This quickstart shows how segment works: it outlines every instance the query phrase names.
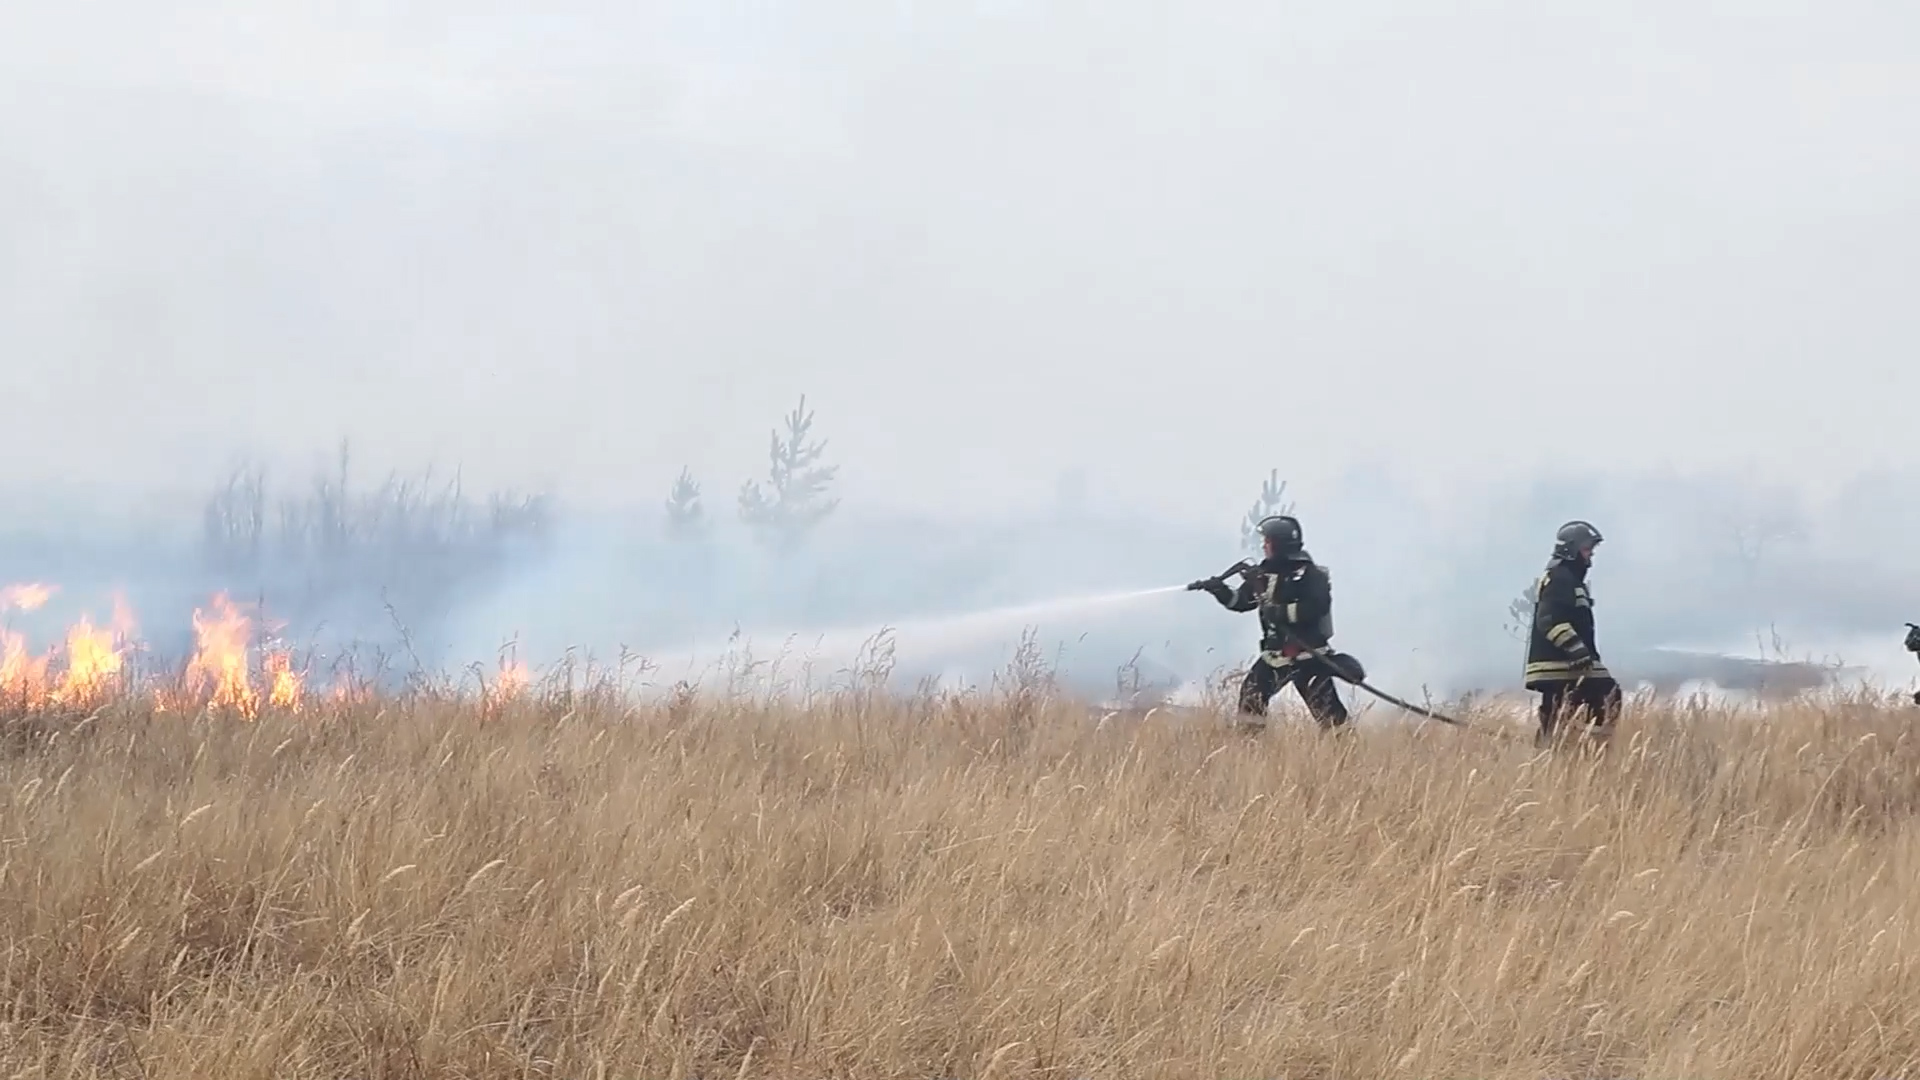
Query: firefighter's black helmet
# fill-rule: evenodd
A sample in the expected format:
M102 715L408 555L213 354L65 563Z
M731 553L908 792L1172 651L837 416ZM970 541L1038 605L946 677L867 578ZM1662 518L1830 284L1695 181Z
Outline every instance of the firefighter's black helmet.
M1573 557L1584 547L1601 543L1604 539L1600 532L1591 523L1581 520L1575 520L1562 525L1556 534L1555 555L1562 557Z
M1274 515L1261 519L1256 528L1263 539L1271 542L1276 556L1284 557L1298 554L1303 548L1303 536L1300 524L1294 517L1286 515Z

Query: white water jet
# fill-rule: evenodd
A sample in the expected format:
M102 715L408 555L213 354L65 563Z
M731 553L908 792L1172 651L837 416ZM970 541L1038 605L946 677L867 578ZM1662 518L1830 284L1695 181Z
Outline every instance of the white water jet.
M842 667L855 664L864 650L886 637L896 657L905 655L924 665L970 651L1014 644L1027 629L1056 624L1062 620L1185 590L1182 584L1011 604L974 612L832 628L750 632L741 631L723 643L698 643L674 654L672 660L659 662L659 670L669 678L693 678L697 672L713 668L728 656L745 652L764 657L757 643L771 643L786 670L795 665L829 663Z

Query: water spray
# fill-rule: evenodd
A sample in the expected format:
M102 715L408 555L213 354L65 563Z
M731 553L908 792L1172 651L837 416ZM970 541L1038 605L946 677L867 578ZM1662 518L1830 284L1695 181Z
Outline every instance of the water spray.
M935 615L889 623L869 623L804 631L764 632L751 635L764 640L803 640L808 654L853 656L883 633L891 635L894 640L936 653L965 647L1000 634L1010 625L1035 623L1052 616L1091 609L1117 606L1182 591L1184 586L1174 585L1062 597L947 615ZM731 639L726 646L712 644L690 646L686 658L689 666L703 654L724 654L733 645Z
M1088 608L1122 604L1157 595L1179 592L1183 587L1177 585L1098 594L1067 597L1003 606L980 611L907 620L889 627L896 634L911 634L936 637L949 646L978 634L991 631L1017 621L1025 623L1043 616ZM820 641L846 645L857 645L871 638L878 629L869 627L824 632Z

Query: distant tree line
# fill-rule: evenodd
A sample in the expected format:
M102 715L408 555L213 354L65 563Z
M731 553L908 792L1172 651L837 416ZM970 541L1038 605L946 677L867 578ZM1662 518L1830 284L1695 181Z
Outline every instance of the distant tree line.
M447 614L460 595L491 578L548 538L555 514L550 495L494 492L478 499L466 491L459 473L437 481L431 468L414 477L391 474L377 484L361 485L352 474L350 451L343 442L334 468L317 470L304 484L274 489L263 466L240 466L203 501L199 549L203 566L228 586L262 590L276 610L296 620L318 615L349 596L379 597L407 618L427 625Z

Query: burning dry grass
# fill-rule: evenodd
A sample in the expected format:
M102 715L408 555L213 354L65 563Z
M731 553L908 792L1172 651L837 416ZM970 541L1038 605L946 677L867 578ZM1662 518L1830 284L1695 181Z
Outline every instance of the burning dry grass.
M84 612L65 632L62 644L37 653L30 649L26 634L0 623L0 707L31 713L54 709L93 709L133 694L150 693L166 710L190 712L209 706L252 717L265 705L284 711L299 711L306 701L306 673L296 668L292 651L276 641L261 641L262 620L241 610L224 592L212 596L208 608L191 612L196 647L177 672L134 672L129 655L139 646L137 622L122 598L115 597L112 625L98 629ZM39 583L0 587L0 617L9 611L36 612L59 590ZM355 688L350 670L335 682L332 693L336 699L351 696Z
M514 705L488 714L445 702L263 711L255 722L156 716L131 703L78 723L41 716L17 722L0 763L0 1075L64 1077L1196 1077L1882 1077L1920 1073L1920 749L1901 713L1838 706L1774 712L1757 722L1713 714L1639 713L1602 760L1438 730L1362 732L1338 742L1285 726L1252 740L1198 724L1104 722L1059 705L1033 716L1004 702L845 700L806 711L679 703L640 713Z

